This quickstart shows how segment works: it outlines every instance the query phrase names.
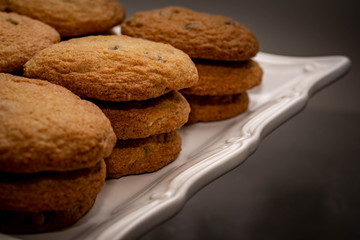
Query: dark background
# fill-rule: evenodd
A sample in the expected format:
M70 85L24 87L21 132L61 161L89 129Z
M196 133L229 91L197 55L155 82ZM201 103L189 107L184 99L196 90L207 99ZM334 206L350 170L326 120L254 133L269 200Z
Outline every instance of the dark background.
M178 214L143 236L141 240L160 239L320 239L360 239L360 89L360 37L359 16L360 4L356 1L336 0L318 1L261 0L245 1L226 0L212 1L156 1L139 1L121 0L129 18L136 12L173 5L183 6L198 11L224 15L234 18L252 30L260 41L260 51L274 54L294 56L312 56L345 55L352 61L352 67L346 75L311 98L305 110L288 121L265 138L256 152L242 165L211 183L192 197Z

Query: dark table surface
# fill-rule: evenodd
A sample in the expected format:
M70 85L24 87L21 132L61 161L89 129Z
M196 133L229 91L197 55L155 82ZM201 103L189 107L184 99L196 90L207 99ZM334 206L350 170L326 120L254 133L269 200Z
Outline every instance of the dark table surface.
M295 56L313 56L344 55L350 58L352 66L349 72L337 81L319 92L309 100L307 107L300 113L282 125L264 139L257 150L245 163L211 183L194 195L177 215L145 234L141 239L278 239L360 239L360 73L360 29L357 24L360 19L360 5L358 1L335 0L322 1L318 0L287 1L283 0L268 1L264 0L243 1L237 0L203 1L158 1L139 1L121 0L129 17L136 12L173 5L183 6L198 11L224 15L234 18L252 30L260 41L260 51L273 54Z

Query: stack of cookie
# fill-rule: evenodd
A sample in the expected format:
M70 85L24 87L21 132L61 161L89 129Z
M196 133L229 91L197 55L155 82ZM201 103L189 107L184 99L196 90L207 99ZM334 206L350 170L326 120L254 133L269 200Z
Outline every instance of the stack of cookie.
M108 178L116 178L128 174L148 172L157 170L176 158L181 149L181 139L174 131L187 122L190 109L188 103L178 90L191 87L198 81L198 75L196 67L187 54L169 45L125 36L89 36L61 42L53 45L42 51L25 64L24 76L43 79L64 86L81 97L90 99L100 106L105 114L109 118L118 139L114 152L106 161Z
M253 33L241 24L230 18L222 16L195 12L181 7L167 7L165 8L137 13L122 24L122 33L130 36L168 43L188 54L195 63L199 74L199 81L195 86L181 91L190 103L191 109L189 123L215 121L229 118L238 115L248 108L249 100L246 90L260 84L262 77L262 71L259 65L251 59L257 54L259 47L257 40Z
M19 77L8 74L0 73L0 176L0 232L33 232L46 231L64 227L75 222L91 208L98 194L105 182L106 172L104 158L109 156L116 142L116 138L109 121L99 108L95 104L81 99L63 87L44 81Z
M178 91L173 91L162 96L141 101L115 102L93 101L100 107L111 122L117 137L118 141L113 152L110 157L106 159L108 178L118 178L125 175L133 174L137 174L156 171L169 163L175 159L181 150L181 138L175 130L180 128L187 122L190 110L190 106L184 97Z
M242 61L213 61L196 59L195 62L199 75L199 81L197 85L191 88L182 90L182 92L191 105L191 112L188 123L204 122L208 122L227 119L235 116L247 110L249 103L249 98L246 91L251 88L260 84L262 76L262 71L258 63L252 60Z

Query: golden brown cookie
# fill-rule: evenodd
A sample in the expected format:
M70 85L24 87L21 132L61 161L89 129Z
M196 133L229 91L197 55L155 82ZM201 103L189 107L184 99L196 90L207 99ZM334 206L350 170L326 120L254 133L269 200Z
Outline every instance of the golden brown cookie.
M80 0L63 1L55 0L4 0L0 2L0 9L19 13L41 21L46 23L58 30L61 36L68 37L80 36L84 35L102 33L114 26L121 23L125 16L125 11L122 5L116 0Z
M100 190L104 183L105 169L105 162L101 160L93 167L64 172L43 172L28 174L10 173L0 172L0 210L37 212L55 210L66 210L69 206L73 206L81 202L86 202L90 199L94 199Z
M91 167L110 154L116 142L116 138L109 121L99 108L95 104L81 99L63 87L45 81L20 77L1 73L0 78L0 172L27 173L46 171L67 171Z
M24 64L39 51L51 45L60 41L60 35L55 29L39 21L31 19L31 18L13 13L0 12L0 34L1 38L0 45L0 72L14 72L22 69Z
M156 171L176 159L177 156L181 150L181 138L175 130L173 132L152 136L143 139L125 140L118 140L113 152L105 161L107 166L107 178L119 178L122 176L132 174L137 174Z
M252 60L247 61L235 62L214 61L202 60L193 60L198 70L199 80L193 87L181 90L182 93L189 95L228 95L241 93L260 84L262 80L263 71L262 70L258 63Z
M147 39L155 41L169 43L175 47L180 49L187 53L190 57L204 59L232 61L238 61L247 60L255 56L259 50L259 45L257 39L251 31L241 24L230 18L223 16L197 12L181 7L172 6L144 12L139 12L122 23L122 33L126 35Z
M198 79L196 67L187 54L169 45L125 36L90 36L61 42L42 51L25 64L24 75L30 77L43 79L63 86L82 97L94 98L106 101L120 101L143 100L160 96L171 91L189 87L195 84Z
M0 232L33 232L46 231L58 228L64 227L75 222L89 210L93 205L98 194L105 182L106 172L105 162L102 160L92 168L60 173L54 172L47 172L31 174L26 174L0 173Z
M94 202L85 202L87 203L82 203L76 206L72 206L65 210L61 211L55 211L31 212L27 212L5 211L0 210L0 232L7 233L29 233L44 232L62 228L66 227L76 222L84 215L89 211L92 206L93 206Z
M244 91L243 93L231 95L204 96L190 95L184 95L190 104L191 112L189 118L188 124L199 122L209 122L223 120L233 117L247 110L249 102L248 94Z
M129 139L145 138L151 135L155 135L172 131L178 129L187 122L190 111L190 106L184 97L178 91L173 91L157 98L140 101L120 102L106 102L93 100L94 103L98 105L109 119L111 123L117 138L122 140Z

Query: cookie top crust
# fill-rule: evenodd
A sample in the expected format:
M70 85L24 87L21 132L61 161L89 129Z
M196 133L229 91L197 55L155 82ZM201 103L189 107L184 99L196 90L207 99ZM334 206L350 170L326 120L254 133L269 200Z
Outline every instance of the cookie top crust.
M14 72L22 69L23 65L34 55L41 50L51 45L60 41L60 35L56 30L46 24L28 17L13 13L0 12L0 34L1 38L0 45L0 72Z
M255 56L259 50L259 44L254 34L247 28L238 22L231 18L223 16L197 12L182 7L172 6L163 8L137 13L122 23L122 33L129 36L138 37L155 41L168 43L186 52L190 57L195 58L215 60L234 61L238 61L247 60Z
M46 81L25 78L1 73L0 78L1 87L0 92L0 172L31 173L46 171L67 171L91 167L110 154L116 142L116 138L109 121L99 108L95 104L81 99L63 87L52 84Z
M102 33L106 31L110 28L121 23L125 17L125 11L122 5L116 0L80 0L68 0L64 1L54 0L5 0L0 2L0 9L19 13L44 22L55 28L63 37L68 37L81 36L91 34Z
M263 70L257 62L252 60L237 62L216 61L200 60L193 60L197 68L199 76L199 81L193 87L181 90L181 93L193 95L225 95L241 93L262 83Z
M190 111L190 107L187 101L179 92L174 91L159 97L142 101L116 102L95 101L94 103L98 105L109 119L116 135L119 140L143 138L172 131L180 128L187 122Z
M24 76L42 79L64 86L79 96L107 101L119 101L142 100L157 97L171 91L193 86L198 80L198 74L195 65L187 54L169 45L125 36L90 36L68 40L53 45L42 51L26 63L24 69Z

